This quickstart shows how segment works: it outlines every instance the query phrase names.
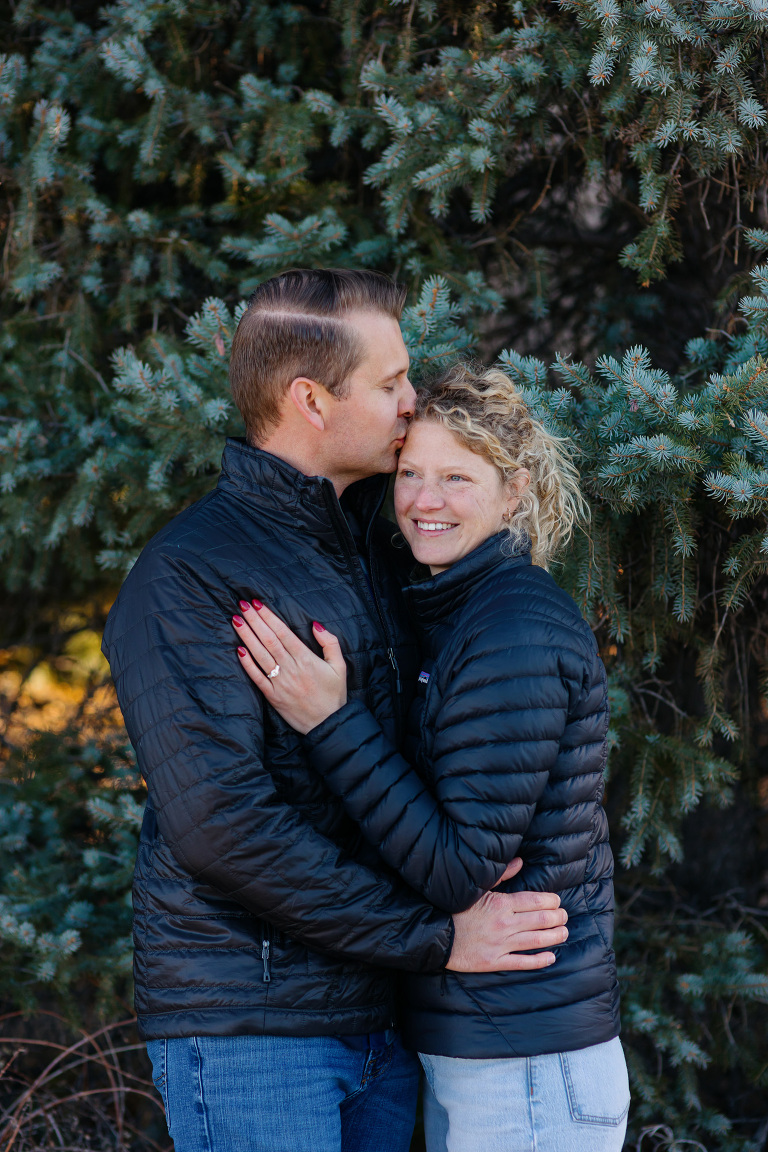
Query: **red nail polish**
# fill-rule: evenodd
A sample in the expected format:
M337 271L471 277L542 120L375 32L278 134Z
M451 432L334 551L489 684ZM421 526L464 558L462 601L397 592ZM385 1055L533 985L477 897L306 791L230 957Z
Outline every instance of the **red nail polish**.
M239 646L237 650L238 654L240 657L244 657L247 655L247 651L245 647Z
M233 624L237 627L242 627L244 624L244 620L238 615L233 615L232 620Z
M239 604L240 608L244 611L250 610L251 605L246 601L240 599Z
M254 598L252 601L253 607L257 610L261 610L263 607L263 603L257 599Z
M316 631L323 632L326 630L323 625L316 621L313 622L313 627Z

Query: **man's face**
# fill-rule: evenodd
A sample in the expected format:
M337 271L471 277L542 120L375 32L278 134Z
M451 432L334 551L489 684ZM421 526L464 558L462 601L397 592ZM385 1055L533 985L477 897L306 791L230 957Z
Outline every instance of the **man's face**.
M348 484L372 474L393 472L397 465L397 454L403 445L415 400L415 393L408 378L409 358L398 323L394 318L377 312L351 313L348 322L355 328L364 349L363 359L347 381L347 392L332 406L330 424L326 430L331 433L334 471Z

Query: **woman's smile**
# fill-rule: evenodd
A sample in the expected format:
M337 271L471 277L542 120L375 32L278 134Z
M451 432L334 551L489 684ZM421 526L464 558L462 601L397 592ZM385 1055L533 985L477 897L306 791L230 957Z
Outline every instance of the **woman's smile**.
M420 519L414 519L417 528L420 532L429 534L444 533L452 530L458 526L454 523L448 523L436 521L428 521Z

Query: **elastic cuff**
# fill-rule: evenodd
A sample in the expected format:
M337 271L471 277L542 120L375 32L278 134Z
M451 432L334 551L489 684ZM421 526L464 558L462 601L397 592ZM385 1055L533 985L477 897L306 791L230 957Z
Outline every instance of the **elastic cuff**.
M455 938L455 923L452 915L449 921L449 938L442 966L445 970L449 961Z

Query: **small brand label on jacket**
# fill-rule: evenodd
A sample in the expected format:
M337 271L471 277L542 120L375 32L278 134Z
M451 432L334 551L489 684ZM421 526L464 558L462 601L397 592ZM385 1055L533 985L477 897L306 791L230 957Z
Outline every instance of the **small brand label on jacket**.
M430 677L430 673L422 670L419 674L417 683L424 685L428 684Z

